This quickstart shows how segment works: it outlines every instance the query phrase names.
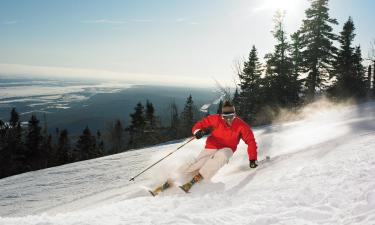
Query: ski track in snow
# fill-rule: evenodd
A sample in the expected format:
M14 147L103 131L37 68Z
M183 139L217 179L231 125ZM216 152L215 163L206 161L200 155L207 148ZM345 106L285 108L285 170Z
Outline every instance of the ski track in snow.
M271 161L260 165L256 170L249 169L245 143L241 143L229 163L213 178L212 182L204 182L193 187L191 194L186 194L175 187L153 198L141 187L153 187L163 182L178 165L190 159L203 148L205 140L197 140L189 144L146 173L137 178L135 182L127 181L144 168L180 146L182 142L172 143L106 157L18 175L0 180L0 225L79 225L160 224L254 224L258 225L279 224L351 224L375 225L375 101L355 106L342 107L338 109L321 110L299 121L264 127L254 130L259 149L259 159L263 159L266 155L271 155Z

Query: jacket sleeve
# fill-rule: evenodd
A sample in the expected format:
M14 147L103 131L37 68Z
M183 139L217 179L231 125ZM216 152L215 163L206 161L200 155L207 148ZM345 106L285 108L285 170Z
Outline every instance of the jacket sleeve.
M197 130L202 130L206 129L210 127L214 127L215 123L215 120L214 115L209 115L204 118L196 123L193 127L192 130L192 134L194 135Z
M241 130L241 136L244 141L248 146L248 148L247 148L249 160L257 160L257 144L255 140L255 138L250 126L245 123L244 123Z

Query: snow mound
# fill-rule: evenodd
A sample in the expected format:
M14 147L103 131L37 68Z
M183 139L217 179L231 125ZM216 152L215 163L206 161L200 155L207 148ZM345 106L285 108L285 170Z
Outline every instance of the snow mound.
M126 224L319 224L375 224L375 101L356 106L334 107L325 110L321 109L307 114L300 121L271 125L254 130L259 149L259 160L270 155L271 161L263 164L255 170L248 168L246 145L242 143L228 164L213 178L212 182L204 182L193 187L191 194L185 194L175 187L157 197L152 197L141 187L153 187L166 179L180 164L196 155L204 146L204 140L194 141L134 181L129 183L130 178L150 164L177 148L182 142L168 144L44 170L32 172L0 180L0 224L13 225L29 225Z

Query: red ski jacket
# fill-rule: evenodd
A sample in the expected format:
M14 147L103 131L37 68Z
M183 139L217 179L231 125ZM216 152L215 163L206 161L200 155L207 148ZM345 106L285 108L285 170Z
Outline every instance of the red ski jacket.
M215 115L210 115L197 122L192 129L193 134L199 129L203 130L212 127L212 131L211 135L207 139L205 148L210 149L219 149L229 147L234 153L241 138L248 146L247 150L248 152L249 160L257 160L257 147L253 132L248 124L236 116L233 121L231 126L227 125L222 116L218 114L213 114Z

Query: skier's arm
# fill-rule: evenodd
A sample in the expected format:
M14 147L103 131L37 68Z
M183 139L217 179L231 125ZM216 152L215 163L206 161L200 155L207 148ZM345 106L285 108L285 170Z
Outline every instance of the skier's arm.
M193 126L192 130L192 134L195 135L199 130L204 131L212 130L215 124L214 125L214 120L213 115L209 115L211 116L208 116L199 121Z
M241 132L241 136L244 141L248 146L248 148L247 148L249 160L257 160L257 146L254 135L249 125L245 124L242 127Z

